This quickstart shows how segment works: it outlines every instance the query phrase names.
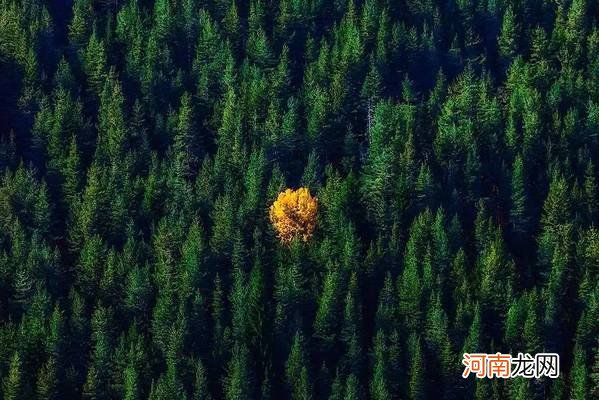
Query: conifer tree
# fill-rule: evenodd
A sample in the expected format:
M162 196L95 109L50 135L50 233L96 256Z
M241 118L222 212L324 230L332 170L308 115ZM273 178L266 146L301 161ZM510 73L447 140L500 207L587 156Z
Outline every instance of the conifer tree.
M15 352L11 359L9 367L8 374L4 379L3 386L3 394L5 399L10 400L18 400L25 399L25 379L23 375L23 362L18 352Z
M374 348L374 359L375 357L374 367L370 389L370 392L373 399L380 400L386 400L392 398L388 388L387 366L385 342L384 334L380 330L375 337Z
M285 369L290 399L295 400L308 400L311 396L311 390L309 381L307 360L305 359L303 337L298 331L294 337L293 342L289 356L287 360Z
M589 375L590 381L589 388L589 392L591 396L595 396L595 395L599 394L599 346L594 346L594 356L591 367L591 371Z
M99 37L95 29L87 42L87 47L82 50L82 63L88 82L88 87L93 94L98 95L102 92L107 74L107 57L104 43Z
M410 354L408 397L413 400L416 400L425 398L424 375L424 371L425 365L424 365L420 339L416 334L412 334L409 338L408 342L408 346Z
M77 0L73 2L73 16L69 28L69 39L72 45L77 49L81 48L85 43L87 34L88 34L93 11L91 1L87 0Z
M197 360L196 367L194 379L194 383L193 400L207 400L211 399L209 391L206 373L206 370L201 360Z
M512 8L513 7L508 7L504 13L500 36L498 40L500 55L505 65L507 66L515 56L518 50L518 36L517 38L518 27L516 21L516 17Z

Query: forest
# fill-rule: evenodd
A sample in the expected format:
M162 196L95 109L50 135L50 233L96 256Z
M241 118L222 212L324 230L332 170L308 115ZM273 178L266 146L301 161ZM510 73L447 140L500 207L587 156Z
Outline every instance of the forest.
M0 400L182 400L318 400L599 399L599 68L599 0L0 0ZM463 379L462 353L559 353L559 378ZM305 207L291 217L284 211L293 205Z

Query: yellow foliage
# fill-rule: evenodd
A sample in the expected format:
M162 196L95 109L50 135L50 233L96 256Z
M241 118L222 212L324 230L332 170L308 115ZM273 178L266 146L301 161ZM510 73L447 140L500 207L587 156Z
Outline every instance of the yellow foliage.
M284 244L288 244L296 237L301 238L304 242L310 239L315 229L318 205L317 199L311 195L307 188L300 188L297 190L287 189L279 194L277 199L271 206L269 212L270 220L277 232L279 238Z

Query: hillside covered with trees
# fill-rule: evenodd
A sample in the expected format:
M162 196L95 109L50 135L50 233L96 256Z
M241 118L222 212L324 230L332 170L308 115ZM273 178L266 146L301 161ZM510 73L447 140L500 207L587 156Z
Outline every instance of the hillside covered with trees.
M0 399L302 400L481 399L599 399L599 1L591 0L0 0ZM559 379L462 379L463 352L512 353L558 352L561 358ZM288 220L272 203L287 189L305 188L307 226L302 236L278 233Z

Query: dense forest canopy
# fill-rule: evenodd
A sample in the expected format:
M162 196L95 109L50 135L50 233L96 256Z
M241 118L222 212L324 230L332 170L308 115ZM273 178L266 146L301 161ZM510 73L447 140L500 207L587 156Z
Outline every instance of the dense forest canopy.
M599 2L595 0L91 0L0 0L0 400L57 399L202 399L333 399L599 399L599 33ZM559 379L461 379L463 352L558 353L562 356ZM281 192L302 187L319 200L314 233L281 242L268 211Z

